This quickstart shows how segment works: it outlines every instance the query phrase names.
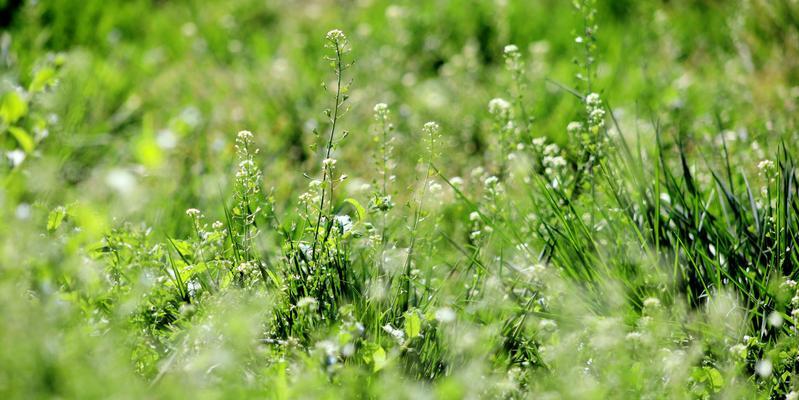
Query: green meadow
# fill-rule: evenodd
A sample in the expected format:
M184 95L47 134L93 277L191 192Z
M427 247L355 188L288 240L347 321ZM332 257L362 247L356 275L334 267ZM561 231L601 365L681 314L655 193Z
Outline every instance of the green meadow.
M0 0L0 399L180 399L295 398L476 399L799 399L799 172L799 2L792 0L441 0L419 1L359 0Z

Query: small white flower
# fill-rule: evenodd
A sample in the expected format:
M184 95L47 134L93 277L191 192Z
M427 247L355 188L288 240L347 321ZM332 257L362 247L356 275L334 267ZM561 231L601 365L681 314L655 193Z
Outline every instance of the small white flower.
M553 331L558 328L557 327L557 323L553 320L547 319L542 319L539 323L539 328L543 331L549 332Z
M383 330L393 337L395 341L396 341L400 344L404 343L405 335L403 331L399 329L394 328L391 324L387 324L383 326Z
M516 45L512 44L507 44L509 45L504 46L504 54L509 55L520 52L519 51L519 49Z
M442 323L446 323L453 322L456 318L456 314L451 308L447 307L443 307L436 310L435 315L435 319Z
M768 319L768 323L773 327L780 327L783 322L783 318L778 312L774 311L769 314Z
M241 130L243 131L238 132L237 136L238 140L245 142L250 142L253 138L253 134L249 131L245 130Z
M440 128L439 124L433 121L428 121L430 122L426 122L423 126L423 130L427 133L437 133L440 129Z
M489 101L488 106L489 113L495 116L506 118L509 114L511 108L511 104L507 101L501 98L495 98Z
M335 166L337 162L337 160L333 158L327 158L322 161L324 168L331 168Z
M492 176L487 177L484 182L484 185L487 187L491 187L495 186L498 183L499 179L498 177L492 175Z
M571 135L575 135L581 132L583 127L583 123L576 121L571 121L567 126L567 132Z
M587 105L594 107L602 106L601 105L601 99L599 94L595 93L592 92L585 97L585 101Z
M470 221L474 222L479 220L480 218L480 216L478 212L474 211L475 212L471 212L469 216Z
M341 30L337 29L333 29L326 34L326 38L331 41L339 41L346 40L346 35Z
M532 139L532 144L536 147L542 147L544 146L546 142L546 138L542 137L540 137Z
M656 298L652 297L651 297L644 300L643 303L644 308L653 309L659 308L661 304L660 300Z
M201 211L195 208L190 208L186 210L186 215L195 218L201 215Z
M786 395L785 400L799 400L799 392L793 391L791 391Z
M335 221L337 225L341 228L342 232L342 233L346 234L348 232L352 229L353 225L352 221L349 215L336 215L335 217Z
M375 104L374 109L373 109L375 113L379 114L386 113L384 112L388 111L388 105L385 103L381 103L383 102Z
M245 261L245 262L240 263L237 268L237 271L240 273L246 273L252 269L252 265L248 262Z
M758 361L755 366L755 371L759 376L764 377L770 376L772 372L773 368L772 362L768 359L764 359Z

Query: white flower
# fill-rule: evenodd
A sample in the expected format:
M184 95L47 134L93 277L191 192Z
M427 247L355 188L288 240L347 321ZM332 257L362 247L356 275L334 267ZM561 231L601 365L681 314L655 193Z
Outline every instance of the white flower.
M326 34L326 38L331 41L339 41L346 40L346 35L341 30L337 29L333 29Z
M399 329L394 328L391 324L387 324L383 326L383 330L393 337L400 345L404 342L405 335L403 331Z
M201 214L200 210L199 210L195 208L190 208L186 210L186 215L192 217L197 217Z
M775 166L774 162L771 160L766 159L761 161L757 164L757 168L759 169L762 174L766 174L773 170L774 170Z
M631 332L626 335L626 339L630 341L640 341L642 338L643 337L642 333L636 331L632 331L634 332Z
M237 271L240 273L246 273L252 269L252 265L248 262L245 261L245 262L240 263L237 268Z
M453 186L460 187L462 186L464 182L462 178L457 176L450 179L450 182Z
M598 93L590 93L585 97L585 101L587 105L594 107L597 107L601 105L601 99Z
M469 216L470 221L474 222L479 220L480 218L480 216L478 212L474 211L475 212L471 212Z
M252 140L253 139L253 135L250 131L244 130L241 131L237 133L237 139L243 142L248 142Z
M553 331L557 328L557 324L555 321L548 319L542 319L539 323L539 328L543 331L549 332Z
M353 225L352 221L349 215L336 215L335 217L335 221L337 225L341 228L343 234L345 234L351 230L353 226Z
M768 359L764 359L758 361L755 366L755 371L758 375L762 377L766 377L771 375L773 369L772 362Z
M495 186L498 183L499 179L498 177L492 175L492 176L487 177L484 182L484 185L487 187L491 187Z
M424 124L423 129L426 133L437 133L440 129L440 128L439 124L433 121L429 121Z
M305 308L313 310L317 308L318 302L314 297L303 297L297 302L296 307L301 309L305 309Z
M388 105L385 103L381 103L383 102L375 104L374 108L374 112L380 114L386 112L388 109Z
M799 400L799 392L793 391L791 391L786 395L785 400Z
M517 53L519 52L519 48L515 45L513 44L509 44L505 46L504 47L504 51L503 49L504 54L508 55L512 54Z
M729 350L732 355L737 358L742 358L740 359L746 358L747 353L747 349L746 345L742 344L739 343L730 347Z
M6 156L13 166L17 166L21 164L25 159L27 154L23 151L19 149L17 149L10 151L6 152Z
M560 149L558 145L553 143L546 146L545 147L543 151L544 155L554 155L560 152Z
M488 104L488 109L490 114L503 118L507 118L509 115L511 104L507 101L501 98L495 98L490 100Z
M546 142L546 138L542 137L540 137L532 139L532 144L536 147L542 147L544 146Z
M774 311L769 314L768 319L768 323L773 327L779 327L782 325L783 321L782 317L778 312Z
M643 301L643 307L645 308L652 309L659 308L661 304L660 300L656 298L652 297L648 298Z
M571 135L579 134L583 127L582 123L577 121L571 121L567 126L567 132Z
M456 314L451 308L447 307L443 307L436 310L435 315L435 319L440 322L445 323L453 322L456 318Z
M335 166L337 162L337 160L333 158L325 158L322 163L325 168L331 168Z
M221 230L224 226L224 224L220 221L216 220L212 225L212 228L216 230Z

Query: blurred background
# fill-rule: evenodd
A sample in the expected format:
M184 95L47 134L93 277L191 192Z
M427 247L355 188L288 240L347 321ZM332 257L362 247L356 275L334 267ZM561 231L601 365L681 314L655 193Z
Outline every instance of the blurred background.
M355 185L373 178L365 149L371 148L372 106L378 102L388 103L396 118L400 179L415 167L420 127L426 120L438 120L445 134L446 173L452 177L483 163L490 137L486 103L493 97L508 97L511 83L501 54L505 44L514 43L523 51L529 82L525 96L535 120L535 133L566 144L566 124L580 111L575 98L550 80L575 88L581 49L574 41L583 27L581 17L567 1L466 0L462 1L289 1L237 0L225 1L96 0L6 1L0 2L2 89L6 103L24 102L24 113L3 125L21 128L3 138L6 207L24 203L46 212L56 206L77 203L111 217L144 220L171 235L182 233L172 217L189 207L217 209L231 177L234 135L241 129L253 130L262 155L267 187L274 187L279 205L306 184L300 172L312 172L317 166L309 145L314 141L313 128L323 131L327 123L322 111L331 106L331 96L321 86L334 78L323 56L324 33L337 27L350 35L355 63L344 78L352 80L350 111L341 124L352 133L337 155ZM618 1L598 2L597 78L593 89L607 99L628 136L650 131L653 121L698 140L728 129L744 139L795 127L785 117L796 111L799 53L795 1Z

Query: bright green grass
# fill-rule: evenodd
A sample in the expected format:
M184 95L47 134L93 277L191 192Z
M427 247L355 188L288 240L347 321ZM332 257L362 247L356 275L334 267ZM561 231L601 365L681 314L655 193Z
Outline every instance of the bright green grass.
M55 0L1 5L0 162L0 398L797 398L799 295L796 149L799 96L799 7L792 1L470 1L143 1Z

